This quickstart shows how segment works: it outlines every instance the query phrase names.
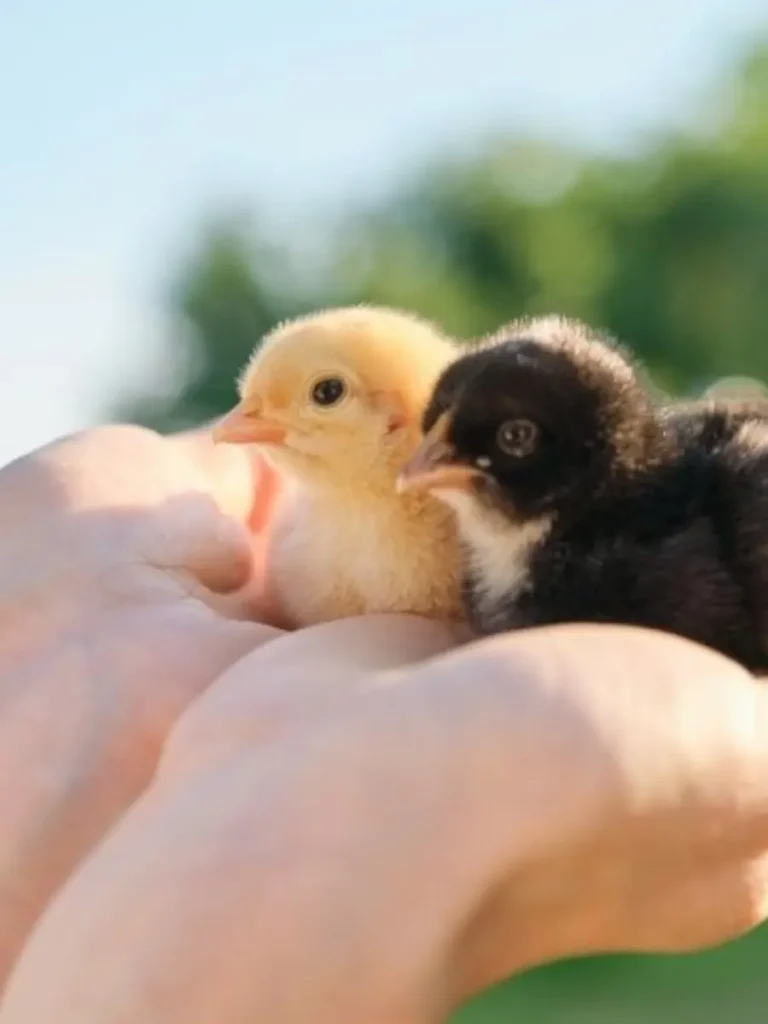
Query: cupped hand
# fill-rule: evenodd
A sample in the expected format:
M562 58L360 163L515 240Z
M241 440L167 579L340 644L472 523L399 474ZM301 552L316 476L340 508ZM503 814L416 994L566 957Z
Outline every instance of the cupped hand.
M242 449L214 447L205 432L166 438L135 427L106 427L59 441L0 470L0 778L6 781L0 791L0 984L24 937L51 892L151 778L165 736L178 715L233 661L276 633L245 619L267 617L258 529L273 497L273 481Z
M576 626L536 630L469 645L446 654L456 639L436 625L400 619L370 619L329 625L279 639L241 660L183 716L170 738L154 783L52 904L12 979L0 1023L95 1024L121 1014L144 1024L251 1024L253 1020L419 1024L442 1020L461 1000L511 973L557 957L612 950L691 950L739 935L762 921L768 909L768 693L735 665L684 640L638 630Z

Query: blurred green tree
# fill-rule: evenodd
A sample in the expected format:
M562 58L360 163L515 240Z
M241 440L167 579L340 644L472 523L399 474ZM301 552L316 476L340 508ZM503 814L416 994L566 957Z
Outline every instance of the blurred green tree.
M593 157L540 141L513 137L492 140L482 153L462 159L442 159L427 167L410 186L375 208L344 217L326 259L332 270L313 282L299 281L290 247L269 245L247 218L231 212L207 225L171 292L172 344L182 366L174 394L133 399L120 412L154 426L173 427L219 414L232 400L233 378L262 334L278 321L314 306L365 301L408 307L435 318L460 338L485 332L516 316L555 311L583 318L616 334L645 360L661 386L677 392L704 387L721 375L748 375L768 380L768 348L763 329L768 320L768 46L757 46L708 104L718 114L693 130L656 140L624 160Z
M160 429L179 429L213 419L233 401L235 379L257 341L278 321L298 314L303 308L297 298L281 288L281 282L290 276L287 254L266 242L254 228L250 216L229 212L210 221L169 289L171 332L170 342L177 369L177 377L167 391L130 398L118 409L120 417Z

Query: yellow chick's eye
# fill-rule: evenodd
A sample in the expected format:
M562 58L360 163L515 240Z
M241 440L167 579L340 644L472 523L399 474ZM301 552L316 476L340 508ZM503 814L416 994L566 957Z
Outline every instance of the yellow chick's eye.
M346 396L347 388L343 379L337 376L328 376L318 380L311 386L310 397L313 404L322 407L330 407L338 404Z

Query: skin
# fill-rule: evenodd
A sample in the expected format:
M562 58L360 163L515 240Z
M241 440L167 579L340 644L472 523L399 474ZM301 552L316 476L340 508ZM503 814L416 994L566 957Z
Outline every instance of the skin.
M242 618L259 602L257 565L246 523L265 511L253 505L257 469L237 450L219 451L202 438L185 436L167 441L137 428L110 427L58 442L0 471L0 778L15 780L0 789L0 981L5 978L27 933L48 898L86 852L143 789L153 773L163 741L176 718L230 663L274 635L272 628L222 616L214 608ZM260 491L264 505L269 501L269 486Z
M23 495L28 503L0 567L6 606L17 615L16 638L4 637L2 678L15 680L0 713L3 772L28 781L23 800L1 791L4 828L3 897L25 890L27 915L16 915L16 952L33 919L49 904L14 971L0 1010L0 1024L119 1022L212 1024L247 1021L431 1023L490 982L555 957L606 949L691 950L741 934L765 918L768 897L768 695L740 667L681 639L629 629L567 626L464 644L438 624L395 616L342 621L288 635L224 617L262 607L258 550L211 593L211 566L240 551L244 524L260 521L246 496L255 468L246 462L226 464L197 438L163 440L142 432L109 430L68 441L0 473L0 506L11 519ZM179 520L180 495L210 495L209 515ZM75 629L102 653L70 666L65 658ZM269 481L260 477L262 504L269 504ZM202 582L189 568L208 564ZM175 503L174 531L164 516Z

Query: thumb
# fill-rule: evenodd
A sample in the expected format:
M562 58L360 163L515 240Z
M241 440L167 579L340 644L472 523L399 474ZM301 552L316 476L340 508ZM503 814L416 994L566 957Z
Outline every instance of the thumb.
M193 463L198 476L203 478L205 499L188 495L176 501L165 518L172 520L171 528L163 531L152 562L165 570L178 569L194 578L193 589L206 603L227 615L274 619L268 605L265 582L265 565L268 527L278 495L277 474L264 459L247 447L214 443L208 429L199 429L167 438L177 451Z
M248 654L235 662L189 709L176 726L167 747L162 765L174 778L209 763L223 752L264 743L299 725L315 722L347 705L360 690L381 684L388 670L407 669L410 664L437 656L452 647L456 640L449 627L435 621L402 615L385 615L335 621L286 634L272 633L274 643L253 645Z
M195 603L190 603L180 607L169 606L167 615L158 614L157 609L151 609L152 619L145 624L148 641L145 646L148 663L146 672L156 678L162 678L171 683L167 689L171 703L170 718L175 718L183 708L196 699L217 679L244 656L280 636L280 632L272 627L253 622L243 622L224 618L211 609Z
M265 522L277 491L276 474L264 458L248 446L214 443L209 428L202 428L177 435L169 440L191 460L205 477L208 492L214 499L222 512L255 529Z

